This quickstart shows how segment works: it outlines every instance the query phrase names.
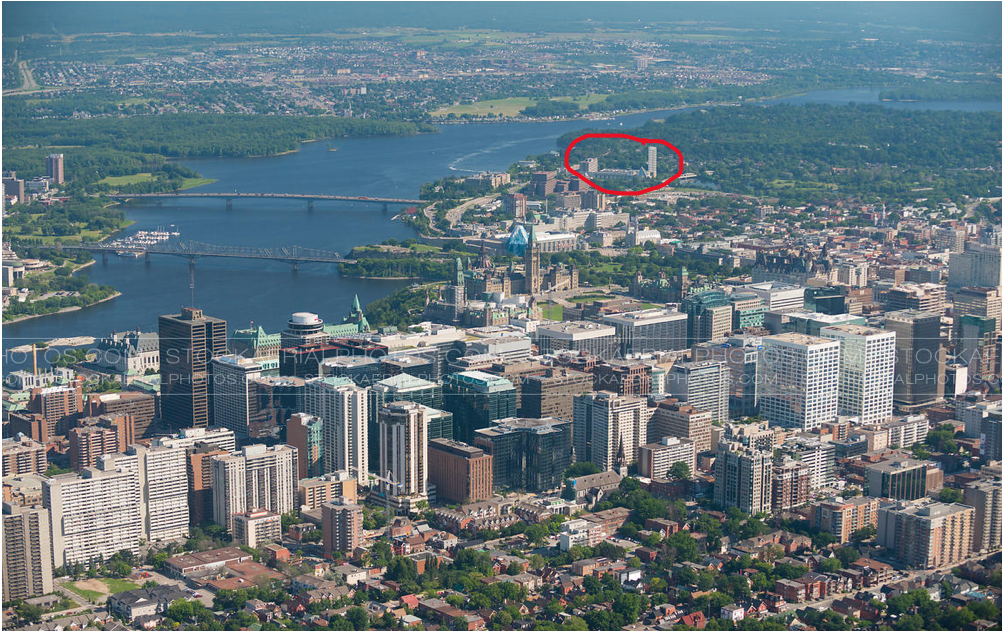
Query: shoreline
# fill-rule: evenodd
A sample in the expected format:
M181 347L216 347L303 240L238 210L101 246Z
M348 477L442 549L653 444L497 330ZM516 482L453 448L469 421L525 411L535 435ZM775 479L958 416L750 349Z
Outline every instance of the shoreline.
M105 298L84 306L75 306L67 307L51 313L26 315L10 320L1 323L4 325L14 324L23 321L45 317L53 315L76 311L88 308L112 300L124 294L117 291L115 293Z

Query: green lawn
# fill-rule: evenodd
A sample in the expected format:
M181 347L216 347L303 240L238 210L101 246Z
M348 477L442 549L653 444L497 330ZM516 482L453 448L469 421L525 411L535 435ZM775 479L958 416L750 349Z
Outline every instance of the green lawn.
M544 319L559 321L563 321L563 306L559 304L550 302L541 303L541 314Z
M185 178L180 190L185 190L193 188L200 186L214 183L218 180L215 179L203 178Z
M583 295L575 296L567 299L570 301L579 304L584 303L594 302L596 301L611 298L611 296L604 294L585 294Z
M107 184L111 186L121 186L149 181L153 179L152 173L138 173L138 174L119 176L108 176L99 181L99 184Z
M485 116L490 113L497 115L516 116L526 107L534 105L538 99L527 97L511 97L506 99L484 100L478 101L471 104L458 104L437 110L431 114L435 116L446 116L451 113L460 116L464 114L470 114L476 116ZM609 97L604 94L591 94L593 95L553 97L553 100L558 101L572 102L577 104L579 108L586 109L590 104L602 101Z
M139 584L124 579L108 578L95 579L107 586L107 593L81 587L77 584L85 581L78 581L75 583L68 583L64 586L71 591L91 601L96 601L101 598L108 595L140 588Z

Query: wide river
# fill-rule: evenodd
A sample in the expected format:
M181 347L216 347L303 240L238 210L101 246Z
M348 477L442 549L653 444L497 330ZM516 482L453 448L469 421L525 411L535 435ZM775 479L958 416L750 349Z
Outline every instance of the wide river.
M417 198L421 184L447 176L486 170L502 170L526 156L556 149L554 139L571 130L601 127L632 128L652 118L664 118L687 110L676 110L622 116L609 121L444 125L439 133L402 137L342 139L303 144L299 152L266 158L188 160L181 162L218 182L195 189L199 192L262 192ZM310 213L302 201L237 199L229 212L221 199L127 206L127 217L136 222L122 235L174 224L183 239L232 246L306 246L347 253L353 246L415 236L412 229L391 219L401 207L384 212L379 205L318 202ZM393 292L407 281L367 280L340 277L333 265L303 264L297 273L283 262L209 258L195 263L194 302L207 314L227 319L230 330L256 324L273 333L283 329L292 311L313 311L329 322L341 321L356 293L363 305ZM102 336L128 329L156 330L158 314L175 313L191 302L189 267L185 259L156 255L150 261L112 256L104 263L100 259L86 271L92 281L113 286L123 293L119 298L85 309L2 325L4 349L37 340L71 336ZM878 88L816 92L772 102L798 103L877 102ZM920 109L1002 110L1001 103L932 103L885 103L888 107ZM24 366L25 356L4 352L3 372Z

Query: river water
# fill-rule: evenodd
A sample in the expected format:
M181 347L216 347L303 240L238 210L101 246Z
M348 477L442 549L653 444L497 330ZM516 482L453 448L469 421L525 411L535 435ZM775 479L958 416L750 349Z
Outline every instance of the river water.
M303 144L299 152L266 158L185 160L181 162L218 182L198 188L198 192L262 192L417 198L420 184L447 176L486 170L502 170L526 156L556 149L554 139L569 131L587 128L630 127L687 110L624 115L609 121L444 125L439 133L404 137L342 139ZM320 201L310 213L302 201L237 199L228 212L222 200L186 200L126 207L128 218L136 222L122 235L174 224L184 239L231 246L306 246L347 253L353 246L415 236L413 230L392 218L401 207L384 212L379 205ZM199 259L194 272L194 303L210 315L226 318L230 330L247 327L252 321L272 333L282 329L293 311L313 311L329 322L339 321L346 314L356 293L363 305L393 292L408 281L366 280L340 277L334 265L303 264L297 273L285 262L232 259ZM69 336L100 336L127 329L155 330L159 314L176 313L191 301L189 265L186 259L154 255L150 261L112 256L104 263L100 259L86 271L93 282L111 285L123 293L119 298L86 309L2 325L4 349L35 340ZM821 103L877 102L878 89L826 90L774 101L794 104ZM890 108L916 109L1002 110L1002 103L931 103L884 103ZM4 352L4 373L24 365L25 356Z

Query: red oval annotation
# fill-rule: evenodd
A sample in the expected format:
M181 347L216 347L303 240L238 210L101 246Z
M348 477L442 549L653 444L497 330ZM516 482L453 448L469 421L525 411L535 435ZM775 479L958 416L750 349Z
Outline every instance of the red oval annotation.
M602 192L613 195L635 196L647 193L663 188L678 178L683 174L684 164L683 156L680 150L666 141L659 139L643 138L621 133L589 133L578 137L571 142L564 153L564 165L566 170L586 183L593 188ZM661 145L673 151L678 157L678 170L672 176L660 183L643 189L632 191L623 191L604 188L570 166L570 151L579 143L589 138L623 139L641 143L642 145L655 144Z

